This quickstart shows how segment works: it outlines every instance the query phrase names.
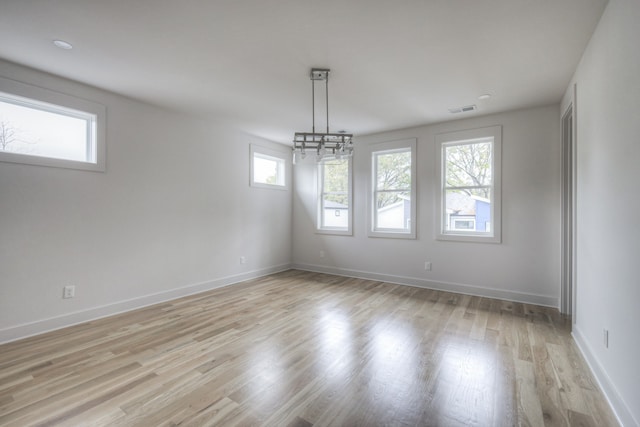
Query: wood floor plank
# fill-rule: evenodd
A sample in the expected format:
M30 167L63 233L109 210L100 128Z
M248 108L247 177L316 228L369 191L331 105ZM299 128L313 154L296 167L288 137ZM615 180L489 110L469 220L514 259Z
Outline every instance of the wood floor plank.
M544 417L540 401L537 394L536 383L534 368L532 363L519 358L515 361L516 373L516 377L518 401L518 420L521 425L534 427L545 425L544 421Z
M567 412L562 410L562 406L560 403L560 391L562 384L550 356L547 346L550 334L548 330L540 325L533 323L528 324L531 333L529 334L532 348L533 362L535 366L536 387L542 410L544 419L546 425L566 425L568 422L568 416Z
M291 270L7 344L0 346L0 426L289 426L296 427L325 426L616 426L616 421L570 335L570 321L550 308L367 280Z

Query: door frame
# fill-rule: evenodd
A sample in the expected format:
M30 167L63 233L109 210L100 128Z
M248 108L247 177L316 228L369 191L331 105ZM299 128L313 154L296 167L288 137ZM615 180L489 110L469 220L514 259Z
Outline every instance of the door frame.
M570 100L567 106L562 109L561 124L561 166L561 211L561 285L560 312L572 317L572 323L576 323L576 300L577 296L576 251L577 231L576 210L577 194L576 190L577 176L576 170L577 152L576 123L576 85L573 85Z

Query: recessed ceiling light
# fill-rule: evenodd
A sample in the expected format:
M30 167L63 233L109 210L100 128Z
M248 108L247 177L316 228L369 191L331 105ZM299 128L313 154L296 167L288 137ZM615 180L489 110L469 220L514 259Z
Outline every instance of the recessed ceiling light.
M491 98L492 95L490 94L483 94L478 97L479 100L485 100Z
M71 44L65 41L61 40L53 40L53 43L56 47L67 50L71 50L73 47Z

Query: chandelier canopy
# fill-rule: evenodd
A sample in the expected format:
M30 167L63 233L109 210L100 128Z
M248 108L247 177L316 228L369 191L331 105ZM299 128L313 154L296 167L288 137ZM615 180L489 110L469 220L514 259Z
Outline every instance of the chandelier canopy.
M311 68L310 78L312 83L312 132L296 132L293 141L294 162L299 159L303 159L309 154L315 155L318 162L328 158L335 159L352 156L353 150L352 135L343 131L336 133L330 133L329 128L328 80L330 69L325 69ZM315 81L325 81L326 111L326 133L316 132L315 125Z

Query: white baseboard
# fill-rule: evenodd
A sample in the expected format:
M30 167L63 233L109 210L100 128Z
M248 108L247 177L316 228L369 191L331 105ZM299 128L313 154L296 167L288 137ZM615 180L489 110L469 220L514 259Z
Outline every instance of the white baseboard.
M54 317L0 329L0 344L17 340L97 319L114 315L186 296L203 292L282 271L290 269L290 264L282 264L224 277L205 282L190 285L157 293L70 313Z
M578 327L574 324L572 334L574 340L592 372L598 384L619 422L622 426L629 427L635 426L636 427L640 426L639 422L635 420L629 408L617 390L613 383L600 363Z
M455 283L436 281L432 281L418 278L369 272L349 269L308 264L292 264L291 268L308 271L324 273L350 277L381 281L398 284L471 295L524 303L558 308L559 299L555 297L489 288L475 286Z

